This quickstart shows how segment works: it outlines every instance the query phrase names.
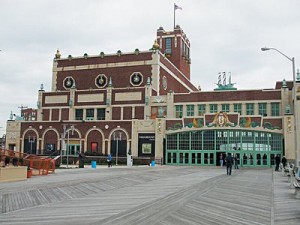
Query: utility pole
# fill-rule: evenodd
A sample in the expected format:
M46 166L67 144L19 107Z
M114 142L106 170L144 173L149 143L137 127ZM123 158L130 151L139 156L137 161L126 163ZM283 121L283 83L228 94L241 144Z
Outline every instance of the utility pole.
M20 105L22 106L17 107L21 109L21 113L20 116L23 117L23 110L28 108L28 106L26 106Z

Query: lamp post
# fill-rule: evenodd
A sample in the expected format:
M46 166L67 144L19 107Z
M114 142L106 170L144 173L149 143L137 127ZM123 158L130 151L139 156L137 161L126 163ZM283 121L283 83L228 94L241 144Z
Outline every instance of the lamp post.
M118 146L119 148L118 143L119 139L121 142L122 134L121 132L119 132L119 137L120 138L116 137L115 133L116 135L116 131L114 134L114 139L116 142L116 165L118 165Z
M35 144L35 138L33 135L32 139L30 135L28 141L30 144L30 154L32 154L32 146L34 142Z
M294 106L294 124L295 142L295 149L296 165L298 165L299 167L300 159L299 161L300 153L298 155L298 123L297 104L296 87L295 68L295 58L293 57L291 58L286 55L277 49L275 48L273 48L264 47L260 49L263 51L274 50L292 62L293 80L293 88Z
M74 132L74 125L70 125L72 126L67 130L68 137L67 135L67 141L68 145L66 155L67 153L67 169L68 167L69 157L70 143L70 131L71 131L73 136Z

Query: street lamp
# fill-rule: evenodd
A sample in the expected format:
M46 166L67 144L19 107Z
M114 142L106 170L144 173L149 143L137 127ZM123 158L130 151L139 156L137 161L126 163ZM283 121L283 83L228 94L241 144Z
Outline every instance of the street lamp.
M35 144L35 138L33 135L32 139L30 135L28 141L30 144L30 154L32 154L32 146L34 142Z
M68 169L69 158L70 144L70 132L71 130L73 136L74 134L74 125L71 125L71 126L67 131L68 136L67 137L68 148L67 149L67 167Z
M122 134L123 133L119 132L119 137L120 138L116 137L115 133L116 135L116 131L114 134L114 139L116 142L116 165L118 165L118 149L119 151L118 146L119 148L118 143L119 139L121 142Z
M298 155L298 122L297 105L296 87L295 69L295 58L293 57L291 58L286 55L277 49L275 48L273 48L264 47L260 49L263 51L274 50L278 52L280 54L285 57L292 62L293 80L293 87L294 105L294 123L295 141L295 149L296 165L300 163L299 156L300 158L300 152Z

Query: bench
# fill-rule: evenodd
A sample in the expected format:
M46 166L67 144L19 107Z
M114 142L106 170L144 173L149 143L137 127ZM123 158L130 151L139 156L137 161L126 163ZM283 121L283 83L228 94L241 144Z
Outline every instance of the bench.
M296 198L300 198L300 183L299 183L295 181L293 184L295 188L295 196Z
M287 176L288 176L290 172L289 169L285 168L284 169L284 175Z

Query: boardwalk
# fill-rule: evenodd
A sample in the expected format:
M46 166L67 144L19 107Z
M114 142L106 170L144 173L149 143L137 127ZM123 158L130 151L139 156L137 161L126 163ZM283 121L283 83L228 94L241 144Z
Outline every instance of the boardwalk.
M226 176L224 168L208 167L178 167L162 166L150 167L115 167L111 168L101 167L94 169L87 168L81 169L57 170L56 174L40 177L35 177L22 182L0 183L0 224L102 224L126 224L130 225L141 224L172 225L201 224L300 224L300 199L294 199L294 191L287 182L287 177L283 177L281 173L274 172L270 169L248 169L234 170L232 176Z

